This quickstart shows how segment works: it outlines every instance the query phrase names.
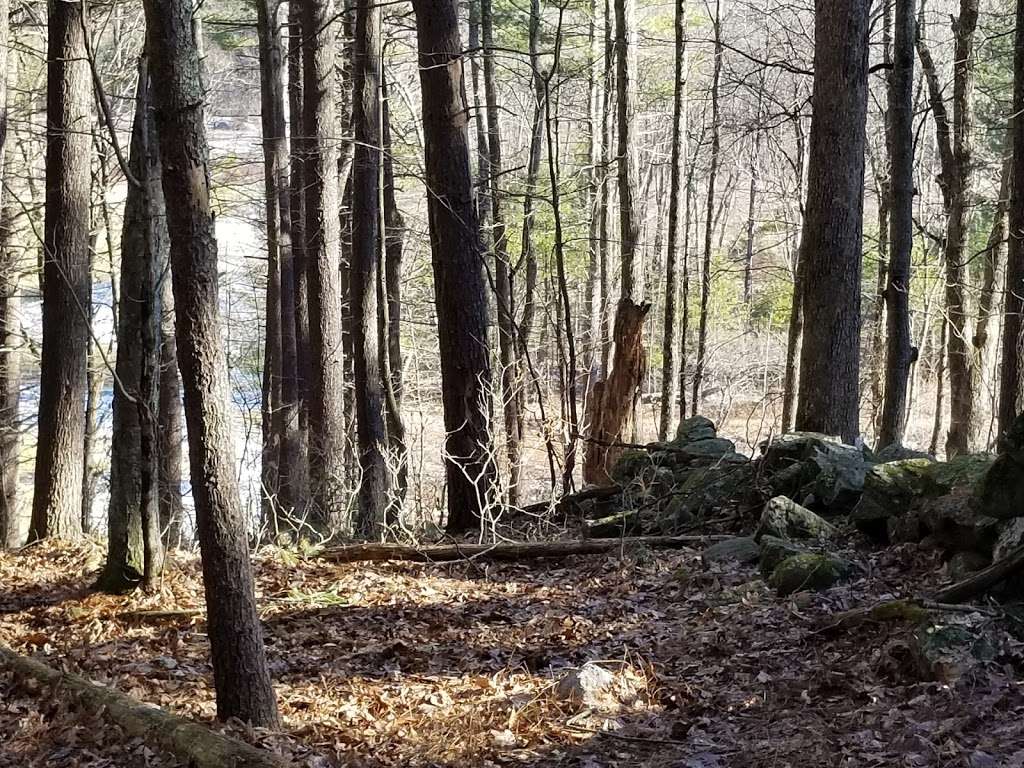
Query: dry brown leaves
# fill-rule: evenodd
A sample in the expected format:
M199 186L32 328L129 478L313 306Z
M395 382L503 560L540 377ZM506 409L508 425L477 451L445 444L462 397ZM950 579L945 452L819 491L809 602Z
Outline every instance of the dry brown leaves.
M701 570L697 552L635 553L625 560L592 556L568 562L489 565L354 564L338 566L266 553L257 558L258 591L268 651L285 726L284 733L232 731L309 765L389 766L693 766L1024 766L1024 694L1007 665L953 687L915 680L889 652L897 627L866 626L836 638L812 634L811 627L825 614L889 596L919 593L936 564L910 548L865 557L871 576L828 592L779 602L751 569ZM198 563L189 557L172 562L159 595L114 597L87 592L98 559L95 548L64 549L45 545L0 558L0 641L177 712L211 722L214 710ZM632 695L600 712L560 697L555 690L566 669L597 661L616 674Z

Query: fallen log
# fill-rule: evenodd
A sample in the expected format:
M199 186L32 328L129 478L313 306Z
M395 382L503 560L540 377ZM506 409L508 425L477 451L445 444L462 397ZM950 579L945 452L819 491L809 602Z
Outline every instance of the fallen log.
M605 554L624 547L641 546L652 548L682 548L695 544L704 544L729 538L721 535L647 536L566 541L499 544L454 544L423 546L372 543L329 548L322 551L318 557L333 562L344 563L366 561L407 561L433 563L467 560L513 561L533 559L558 559L579 555Z
M169 713L157 707L143 703L115 690L100 685L74 674L62 672L34 659L19 655L7 647L0 646L0 667L6 668L17 677L30 679L57 692L69 696L81 707L95 714L102 714L119 726L128 734L136 737L175 756L192 768L288 768L290 762L244 742L218 733L204 726Z
M1024 546L1020 546L1010 552L1004 557L985 568L958 582L938 591L934 596L935 601L949 603L960 603L978 596L1011 576L1024 569Z

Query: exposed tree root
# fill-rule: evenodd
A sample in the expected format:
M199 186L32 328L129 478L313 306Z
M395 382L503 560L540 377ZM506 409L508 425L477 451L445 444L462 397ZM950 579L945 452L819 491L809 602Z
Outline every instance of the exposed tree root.
M0 645L0 666L7 667L17 678L28 679L71 698L83 708L109 718L126 732L177 757L192 768L286 768L290 762L243 742L215 732L206 727L171 714L157 707L143 703L113 689L101 686L75 674L61 672L36 660L18 654Z

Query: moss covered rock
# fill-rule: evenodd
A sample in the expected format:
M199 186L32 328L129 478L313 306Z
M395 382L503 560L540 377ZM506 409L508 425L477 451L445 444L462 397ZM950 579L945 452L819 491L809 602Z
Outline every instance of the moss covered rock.
M785 496L775 496L765 504L758 532L785 539L794 539L829 540L836 536L837 528L815 513Z
M906 515L915 501L923 495L928 484L926 473L934 462L924 458L914 458L875 465L866 472L863 491L860 499L851 512L850 517L860 530L872 538L883 542L887 539L889 529L888 520Z
M760 538L760 552L759 567L763 577L768 580L778 565L793 556L807 553L805 549L788 540L769 535Z
M769 582L779 596L786 596L795 592L805 590L823 591L852 575L855 569L852 563L834 556L822 553L804 553L791 556L777 565L771 575Z

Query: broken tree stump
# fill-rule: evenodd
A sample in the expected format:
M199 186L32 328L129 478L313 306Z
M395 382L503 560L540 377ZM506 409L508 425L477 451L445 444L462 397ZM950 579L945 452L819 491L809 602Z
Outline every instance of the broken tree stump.
M606 379L595 384L587 415L590 428L583 466L583 479L585 483L603 486L613 485L609 472L622 449L613 445L620 442L632 423L636 403L646 364L646 355L642 340L644 321L651 307L649 303L638 304L626 297L619 302L616 314L613 337L615 346L611 370Z

